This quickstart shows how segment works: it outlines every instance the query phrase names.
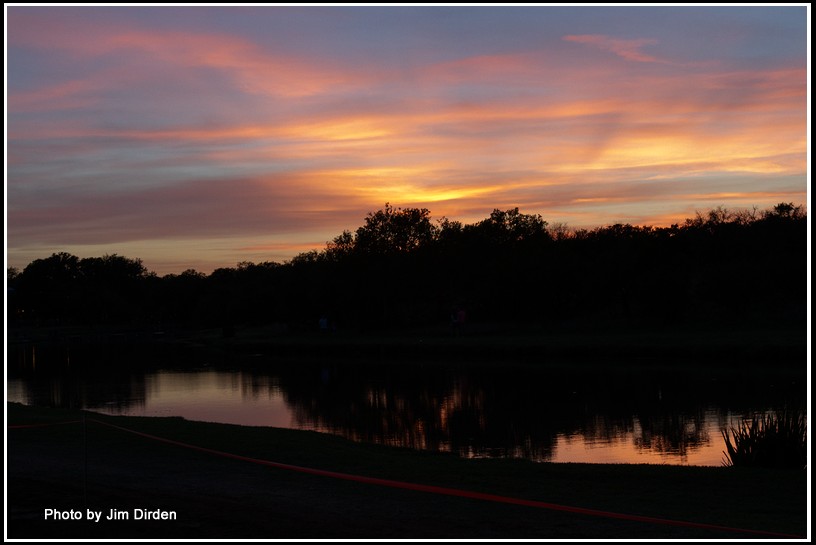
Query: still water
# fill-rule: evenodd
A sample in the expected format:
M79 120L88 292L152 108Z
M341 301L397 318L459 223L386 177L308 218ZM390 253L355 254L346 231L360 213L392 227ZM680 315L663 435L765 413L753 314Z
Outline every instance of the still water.
M552 462L637 463L718 466L724 462L722 431L753 415L804 401L806 394L805 376L777 366L708 370L702 365L666 368L652 363L641 365L622 364L530 365L394 362L277 361L262 357L208 361L206 355L142 355L137 366L123 356L109 356L86 366L64 354L45 362L29 349L8 358L7 401L42 406L82 408L113 415L152 416L180 416L190 420L311 430L340 435L351 439L426 450L451 452L468 457L513 457Z

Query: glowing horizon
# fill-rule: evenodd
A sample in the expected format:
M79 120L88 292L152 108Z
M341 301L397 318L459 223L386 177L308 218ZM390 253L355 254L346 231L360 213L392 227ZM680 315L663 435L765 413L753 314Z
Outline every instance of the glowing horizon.
M433 215L470 223L487 217L494 208L514 208L575 228L614 224L667 225L715 207L767 209L780 202L808 203L808 159L809 5L776 7L330 7L62 7L6 6L7 86L6 265L22 268L34 259L62 250L84 257L113 253L141 259L149 269L163 274L193 268L206 272L242 261L284 261L361 225L366 214L385 205L428 208Z

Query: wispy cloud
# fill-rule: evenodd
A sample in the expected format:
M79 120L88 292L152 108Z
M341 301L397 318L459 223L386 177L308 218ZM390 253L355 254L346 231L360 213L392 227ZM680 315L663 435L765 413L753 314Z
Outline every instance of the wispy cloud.
M281 252L358 227L366 213L388 202L398 206L426 206L434 213L465 221L482 219L495 207L516 207L545 215L547 220L602 224L617 218L658 218L718 199L762 205L777 196L805 196L807 133L807 68L801 52L785 52L778 62L753 63L712 50L710 59L690 54L678 40L621 39L570 19L555 33L550 19L550 38L542 44L540 32L518 36L492 18L482 28L483 39L464 49L459 40L442 49L433 18L413 29L417 36L434 36L434 47L425 47L422 39L407 40L398 19L380 21L390 29L375 40L355 25L354 14L318 21L310 11L261 11L275 29L246 17L156 18L162 10L109 11L33 8L10 11L8 30L7 149L8 239L13 255L30 255L34 248L110 246L166 248L170 241L188 240L190 248L205 240L236 241L236 245L217 254L237 256L240 248ZM640 29L621 19L615 28L629 27L624 36L637 36ZM666 36L666 21L655 20L654 35ZM766 55L765 41L750 44ZM715 40L726 49L727 39L718 33Z
M657 44L658 40L645 38L635 39L619 39L604 35L592 34L586 35L567 35L563 37L564 40L589 45L600 49L604 51L608 51L624 59L637 62L654 63L670 63L668 61L646 53L642 51L645 47Z

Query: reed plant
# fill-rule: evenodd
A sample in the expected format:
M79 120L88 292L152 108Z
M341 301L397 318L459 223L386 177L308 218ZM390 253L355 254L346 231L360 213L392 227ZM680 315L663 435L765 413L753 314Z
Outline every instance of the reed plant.
M755 415L749 420L744 420L739 426L721 431L726 445L724 466L747 467L783 468L800 469L805 468L807 463L806 422L804 411L798 410L781 409L761 415Z

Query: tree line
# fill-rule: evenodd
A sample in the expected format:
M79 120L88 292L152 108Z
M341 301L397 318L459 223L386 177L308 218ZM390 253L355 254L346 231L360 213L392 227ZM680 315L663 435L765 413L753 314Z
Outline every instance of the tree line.
M22 270L7 269L8 326L27 327L112 324L148 328L223 327L226 332L239 325L279 324L287 330L341 329L365 332L397 328L438 326L466 313L468 323L534 324L558 328L668 327L686 325L805 325L807 294L807 233L805 209L792 203L781 203L767 210L729 210L720 206L668 227L617 224L591 229L571 229L563 224L550 225L540 215L497 209L483 220L469 225L443 218L433 222L429 209L386 206L365 216L363 226L342 232L322 249L303 253L286 262L244 262L206 274L193 270L161 276L147 270L141 260L116 255L82 258L63 252L33 261Z

